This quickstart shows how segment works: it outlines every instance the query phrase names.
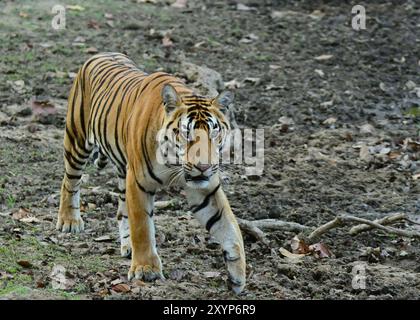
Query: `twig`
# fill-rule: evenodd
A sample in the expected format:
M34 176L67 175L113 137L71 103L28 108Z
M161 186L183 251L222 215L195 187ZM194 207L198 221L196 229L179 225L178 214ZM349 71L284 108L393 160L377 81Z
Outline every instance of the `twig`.
M270 244L269 243L269 241L265 236L265 235L263 231L257 227L250 221L237 218L238 223L241 229L252 236L257 240L260 241L266 245Z
M365 219L352 216L348 215L341 215L321 226L315 229L308 237L309 241L317 238L331 229L340 226L344 224L351 223L355 222L365 224L371 226L372 228L376 228L384 231L388 233L396 234L402 236L412 238L420 238L420 233L413 231L409 231L398 229L391 227L386 227L376 222Z
M387 216L381 219L377 219L372 221L381 225L388 225L398 221L406 219L406 215L403 213L398 213L398 214ZM365 224L361 224L353 227L349 230L350 235L355 235L361 232L370 230L374 228L372 225Z
M309 229L308 227L297 223L273 219L267 219L257 220L251 221L237 218L238 223L241 229L263 243L268 244L269 242L265 236L264 232L260 229L269 230L273 230L296 231L300 232Z

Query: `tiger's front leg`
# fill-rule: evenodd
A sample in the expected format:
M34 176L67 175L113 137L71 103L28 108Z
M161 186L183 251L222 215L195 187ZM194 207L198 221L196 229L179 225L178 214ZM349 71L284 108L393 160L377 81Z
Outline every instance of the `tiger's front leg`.
M138 184L134 175L130 168L127 173L126 184L126 199L129 221L132 251L131 266L128 275L129 280L134 278L149 281L159 278L163 278L161 261L157 253L156 247L154 223L152 219L153 213L153 207L154 195L142 189L141 185Z
M237 294L241 293L245 286L246 278L246 266L243 239L237 222L225 194L219 184L209 192L199 191L191 189L186 191L189 201L193 204L192 211L200 222L221 245L223 250L224 259L226 263L229 277L229 285L233 291Z

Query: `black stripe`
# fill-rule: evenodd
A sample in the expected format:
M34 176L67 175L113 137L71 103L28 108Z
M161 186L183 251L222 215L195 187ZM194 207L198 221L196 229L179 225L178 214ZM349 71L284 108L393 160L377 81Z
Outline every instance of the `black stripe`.
M65 153L64 154L66 161L67 159L66 164L68 164L73 170L77 171L81 171L83 168L78 167L77 165L73 163L72 159Z
M142 146L143 155L145 160L147 169L150 176L156 181L160 184L163 184L162 180L160 179L154 174L153 169L147 150L146 146L148 129L150 122L150 116L149 118L145 128L143 137Z
M120 161L115 155L109 147L109 149L104 145L103 141L107 137L103 137L100 133L100 119L102 116L104 109L102 106L99 116L99 121L98 118L98 113L97 115L99 109L102 104L102 100L107 96L106 100L103 106L106 106L109 99L113 94L115 100L115 97L118 93L120 89L125 83L127 79L123 79L116 90L111 90L107 92L107 94L102 95L101 99L97 102L97 106L94 117L93 116L92 123L93 127L92 131L94 135L96 141L98 141L102 147L103 151L113 162L117 167L125 167L125 164ZM112 86L119 80L125 76L125 72L121 77L113 81ZM96 133L96 127L98 128ZM117 163L114 162L119 162Z
M78 159L69 152L68 150L64 149L65 155L67 160L71 159L74 163L81 165L83 167L86 161L80 160Z
M114 141L115 139L114 145L116 148L116 150L123 162L127 162L126 161L125 157L121 149L118 138L118 128L120 111L126 95L129 91L139 84L143 79L139 79L138 77L134 77L129 80L124 89L124 91L120 100L117 111L116 115L114 134ZM107 125L107 121L111 107L114 101L113 101L105 117L104 128L104 133L102 134L106 135ZM112 150L111 146L110 146L108 142L106 146Z
M217 192L220 186L220 183L211 193L206 196L201 204L192 208L192 212L195 213L207 206L211 197Z
M68 193L72 194L76 194L79 190L69 190L64 184L63 187Z
M152 218L154 214L154 213L153 209L149 214L148 212L149 217Z
M240 257L234 258L228 258L228 253L225 249L223 252L223 257L225 262L234 262L240 260Z
M129 234L125 236L122 238L126 239L131 235Z
M81 179L81 175L74 175L68 174L67 172L65 173L68 179L73 180L79 180Z
M211 231L210 230L215 223L221 219L224 209L220 209L222 210L219 210L210 218L206 224L206 227L207 231Z
M153 196L155 195L155 192L151 191L147 191L137 180L136 178L136 182L141 191L150 195Z
M170 75L166 73L161 73L163 74L160 74L154 78L148 81L144 86L139 93L140 96L146 88L147 88L149 84L155 80L160 78L164 76L170 76Z

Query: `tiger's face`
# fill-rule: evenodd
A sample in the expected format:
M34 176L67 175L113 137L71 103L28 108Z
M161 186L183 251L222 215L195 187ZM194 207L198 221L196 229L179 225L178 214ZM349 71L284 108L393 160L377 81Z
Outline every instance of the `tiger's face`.
M210 186L214 180L219 180L219 160L222 149L230 128L227 118L224 113L229 105L233 102L233 94L228 91L223 92L214 99L210 99L192 95L180 97L171 85L165 85L162 91L162 98L166 114L166 118L164 122L161 139L163 139L161 146L165 149L164 154L168 160L167 165L177 169L176 172L177 179L183 179L189 188L204 189Z

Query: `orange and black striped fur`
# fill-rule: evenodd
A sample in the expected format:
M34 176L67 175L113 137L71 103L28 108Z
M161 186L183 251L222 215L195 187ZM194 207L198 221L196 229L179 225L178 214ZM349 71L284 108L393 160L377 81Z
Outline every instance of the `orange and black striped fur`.
M117 215L119 226L122 256L131 256L131 265L128 275L129 279L135 278L149 281L162 276L162 265L156 249L154 232L153 211L155 191L173 182L184 186L193 213L222 246L232 288L236 293L241 292L245 284L245 259L243 241L238 225L220 183L218 163L219 153L230 129L228 120L224 114L233 99L232 93L224 92L212 99L197 95L179 79L162 72L147 74L139 70L127 56L117 53L102 53L94 56L87 61L78 72L69 96L64 143L65 176L62 183L60 205L57 224L58 231L78 233L85 228L80 215L80 187L82 171L93 149L99 147L99 156L95 163L102 168L109 160L117 167L119 182L119 203ZM168 161L168 152L176 155L177 162ZM195 148L201 152L189 152Z

